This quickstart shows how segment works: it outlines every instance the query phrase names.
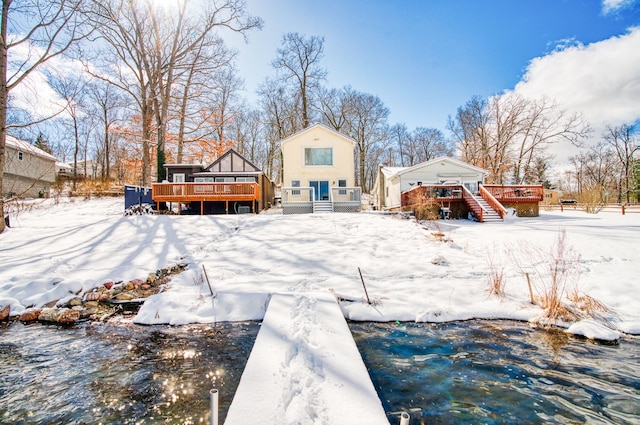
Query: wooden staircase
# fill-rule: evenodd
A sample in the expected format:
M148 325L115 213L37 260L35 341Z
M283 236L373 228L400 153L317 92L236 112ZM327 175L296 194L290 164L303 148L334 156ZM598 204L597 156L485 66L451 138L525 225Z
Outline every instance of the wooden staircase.
M474 197L483 210L482 218L481 222L503 222L503 218L481 197Z
M481 222L502 222L503 220L502 215L495 209L481 196L474 196L466 187L462 186L463 196L464 201L473 213L477 220Z

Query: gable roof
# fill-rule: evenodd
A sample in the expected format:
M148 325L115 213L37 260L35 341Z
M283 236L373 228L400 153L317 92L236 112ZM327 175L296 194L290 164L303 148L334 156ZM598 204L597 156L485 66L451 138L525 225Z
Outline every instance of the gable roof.
M23 140L17 138L8 134L6 136L6 145L14 148L21 151L30 153L45 159L57 161L57 158L41 149Z
M403 175L422 168L432 166L441 162L448 162L461 167L469 169L471 171L479 173L486 175L485 176L490 174L490 172L482 168L474 166L465 162L456 159L451 157L441 156L425 162L420 163L410 167L383 167L388 169L388 173L387 177L389 178Z
M289 136L281 141L280 143L283 144L292 140L293 139L297 138L302 135L313 130L320 128L341 138L345 140L350 142L355 145L357 143L353 139L323 124L319 123L316 123L312 125Z
M234 149L230 148L212 163L203 170L205 172L244 172L261 173L262 171L259 167L255 166L252 162L248 160Z

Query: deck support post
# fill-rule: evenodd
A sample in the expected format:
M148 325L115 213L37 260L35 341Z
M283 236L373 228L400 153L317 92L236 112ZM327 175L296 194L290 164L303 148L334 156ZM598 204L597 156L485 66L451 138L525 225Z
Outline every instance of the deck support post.
M204 200L201 200L201 204L200 215L204 215Z
M225 208L225 212L228 216L229 212L229 202L227 199L225 202L226 206Z

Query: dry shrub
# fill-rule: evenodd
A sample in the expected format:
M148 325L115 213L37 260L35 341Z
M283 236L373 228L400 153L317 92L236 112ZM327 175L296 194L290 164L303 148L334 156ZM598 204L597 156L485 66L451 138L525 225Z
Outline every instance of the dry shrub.
M436 203L431 200L428 200L412 206L414 215L417 220L439 220L439 212L440 206Z
M580 255L567 243L565 230L561 230L550 250L546 251L527 242L517 249L512 251L512 259L520 271L525 275L531 276L531 284L537 294L536 299L545 311L545 319L550 326L560 320L568 321L575 320L577 316L572 309L565 305L564 299L568 298L570 288L576 288L580 273Z
M506 284L505 275L505 268L504 264L500 264L497 258L503 258L502 254L495 246L487 251L487 257L486 257L489 270L487 277L488 291L490 295L496 295L503 298L505 294L505 288Z

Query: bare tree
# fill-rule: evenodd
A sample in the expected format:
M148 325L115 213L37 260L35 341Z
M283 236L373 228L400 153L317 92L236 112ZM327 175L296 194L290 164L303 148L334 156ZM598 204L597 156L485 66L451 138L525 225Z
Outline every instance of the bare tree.
M441 156L450 156L454 153L452 148L445 138L443 134L440 130L433 128L417 127L411 134L408 142L413 152L415 152L416 162L417 163L428 161Z
M267 150L267 162L266 173L271 180L280 181L281 171L278 164L281 164L281 153L279 147L279 142L294 133L299 128L297 119L295 95L291 93L278 80L267 78L260 86L258 90L265 127L265 132L264 136L268 145Z
M151 132L151 119L155 119L155 134L158 182L164 179L165 150L170 107L176 82L183 73L193 69L193 52L202 48L204 40L214 40L216 31L225 29L245 35L249 30L261 27L262 23L260 19L247 15L243 0L225 0L207 3L205 8L188 7L190 0L179 0L175 9L167 10L156 8L154 0L145 0L138 3L126 0L107 2L93 0L94 10L92 15L98 30L118 57L135 77L136 91L124 86L125 78L115 83L135 96L141 111L143 142L147 153Z
M297 33L286 33L282 39L282 47L277 50L277 57L272 63L273 67L282 73L283 77L287 80L294 80L299 97L301 110L302 128L307 128L310 123L310 111L309 100L312 90L319 87L319 83L326 78L326 71L318 65L323 56L324 44L324 37L312 36L307 38Z
M556 103L547 99L531 100L510 93L491 97L487 100L475 96L463 107L459 107L455 120L450 120L448 126L453 135L462 159L472 164L486 169L491 172L488 182L503 184L509 179L514 183L522 183L531 174L531 169L538 160L548 157L544 150L551 144L568 142L578 146L581 139L591 131L580 115L569 115L560 109Z
M350 88L345 88L345 95L351 105L347 120L347 134L356 141L358 152L357 166L358 174L358 183L364 192L367 192L372 185L372 181L370 177L376 173L367 173L367 159L375 153L379 153L379 144L388 140L388 128L387 119L389 114L389 110L377 96L356 91ZM376 170L379 157L376 158L372 166ZM369 164L371 167L371 160Z
M618 187L618 197L617 202L621 203L624 195L626 202L630 202L630 193L637 190L633 177L634 173L634 165L638 162L635 158L635 153L640 151L640 145L635 136L636 133L635 126L624 124L617 127L608 126L603 137L604 141L612 148L619 162L620 173Z
M614 151L609 145L604 142L599 142L587 151L571 157L570 161L574 168L574 176L577 182L577 187L579 200L589 205L598 205L607 202L609 194L615 187L617 180L616 176L618 172L617 162Z
M4 170L6 137L8 128L7 123L7 113L9 94L28 77L47 62L67 51L72 45L86 36L84 29L79 19L80 0L3 0L0 21L0 170ZM25 59L15 63L11 53L14 49L24 47L30 52ZM0 210L4 218L4 200L0 197ZM0 220L0 233L5 230L4 220ZM2 177L0 174L0 195L5 192L2 189Z
M411 144L410 133L409 133L405 124L396 124L389 129L389 136L392 143L395 144L395 147L398 152L398 157L399 159L398 164L403 167L406 166L410 166L414 165L416 156ZM392 163L393 155L389 154L389 167L395 165Z

